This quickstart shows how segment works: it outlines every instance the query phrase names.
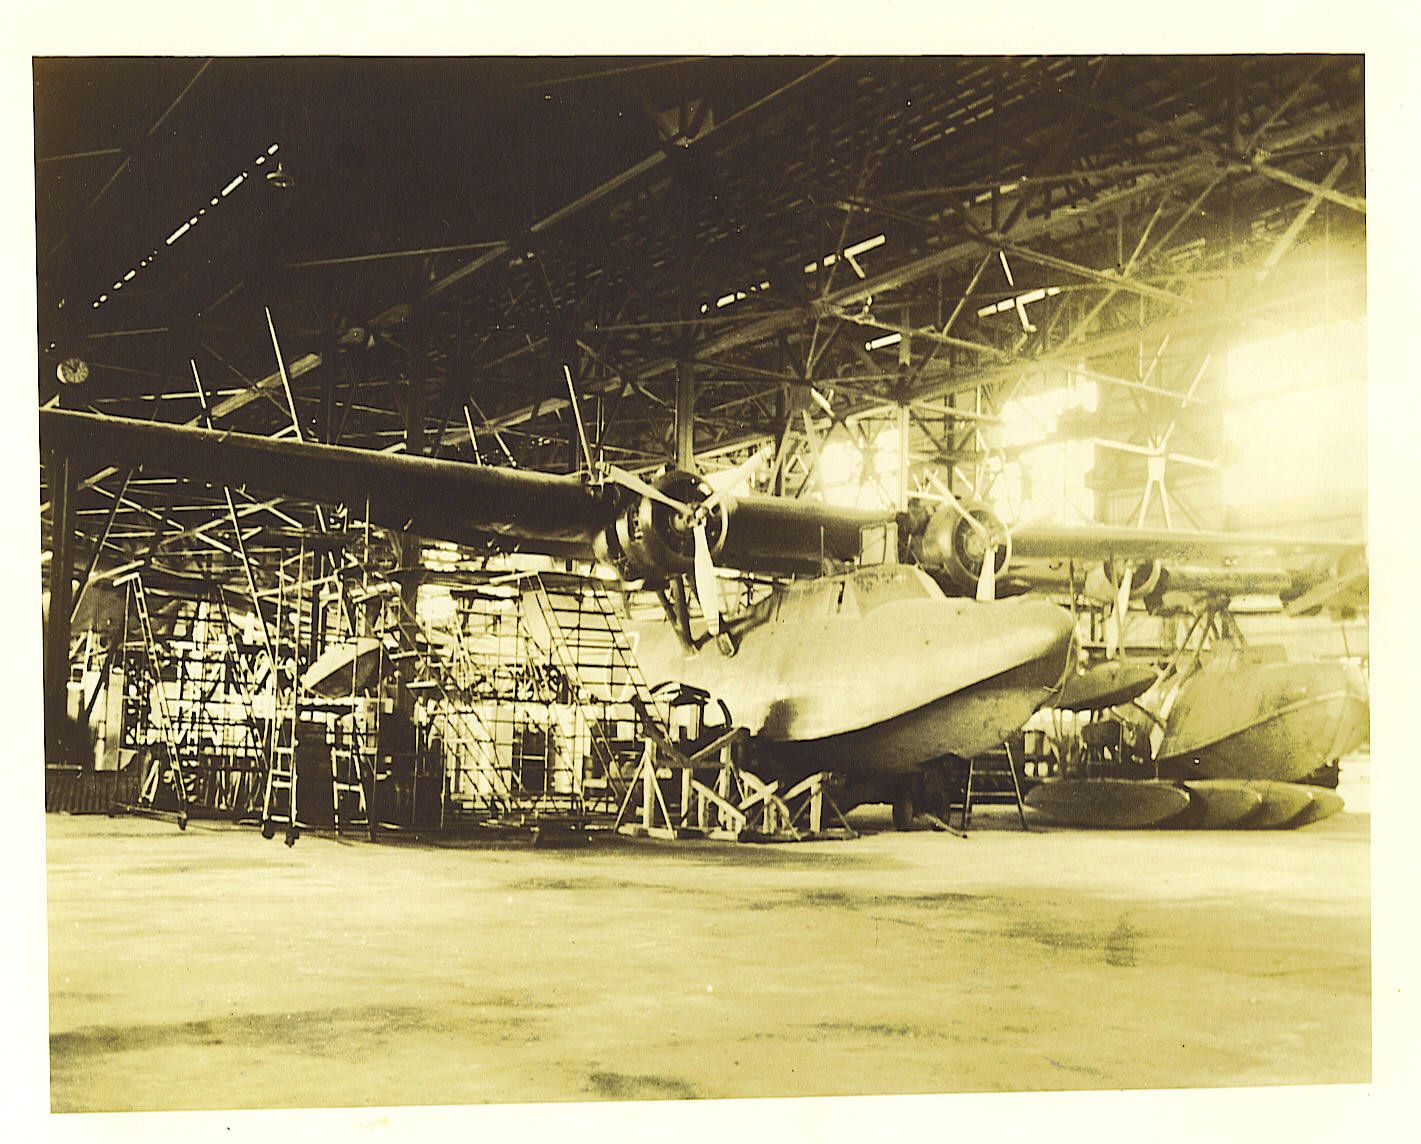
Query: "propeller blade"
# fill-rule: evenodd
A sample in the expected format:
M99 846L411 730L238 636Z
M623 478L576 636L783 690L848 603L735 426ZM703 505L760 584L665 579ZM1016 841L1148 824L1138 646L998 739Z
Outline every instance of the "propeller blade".
M603 465L602 472L605 478L631 491L663 504L681 513L689 512L690 506L671 497L636 475L615 465Z
M929 473L929 479L934 488L938 490L939 496L931 499L938 499L948 504L956 510L960 516L984 538L988 538L989 532L988 527L966 510L959 498L954 495L946 484L935 474Z
M1117 596L1110 615L1107 619L1106 632L1106 653L1108 659L1115 658L1123 644L1124 630L1128 609L1134 569L1134 564L1127 564L1123 574Z
M979 576L976 591L976 599L980 602L992 602L995 598L995 577L996 549L995 545L989 545L986 550Z
M694 527L694 572L696 592L708 630L712 636L718 635L720 630L720 601L718 581L707 538L705 525L702 521Z
M720 488L714 491L698 507L698 517L704 520L727 497L754 473L756 469L764 464L766 451L763 446L758 449L745 461L729 472Z

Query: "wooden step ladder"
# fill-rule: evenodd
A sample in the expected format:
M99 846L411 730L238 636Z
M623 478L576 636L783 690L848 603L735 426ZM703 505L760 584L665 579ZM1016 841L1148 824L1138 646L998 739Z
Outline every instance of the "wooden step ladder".
M1022 831L1029 831L1012 739L1004 742L1001 755L993 754L967 761L961 801L951 805L950 810L960 810L961 832L965 835L969 830L974 806L978 803L1016 806ZM1001 781L1003 774L1009 777L1010 789Z
M156 810L156 799L166 779L174 793L177 807L177 824L180 830L185 830L188 822L188 778L181 764L179 740L163 687L163 665L142 580L136 576L130 581L152 681L153 709L157 712L162 751L150 749L148 767L141 781L138 804L141 809Z

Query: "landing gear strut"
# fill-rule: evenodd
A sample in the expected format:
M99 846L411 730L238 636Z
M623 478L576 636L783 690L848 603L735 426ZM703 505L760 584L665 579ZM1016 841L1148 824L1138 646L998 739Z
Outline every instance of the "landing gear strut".
M947 825L954 803L954 793L960 794L962 783L961 760L950 757L927 764L920 772L901 779L894 795L892 805L895 830L910 830L918 817L925 816L935 829L952 829Z
M914 775L903 779L892 801L892 816L895 829L901 831L910 830L918 812L918 788L921 784L920 776Z

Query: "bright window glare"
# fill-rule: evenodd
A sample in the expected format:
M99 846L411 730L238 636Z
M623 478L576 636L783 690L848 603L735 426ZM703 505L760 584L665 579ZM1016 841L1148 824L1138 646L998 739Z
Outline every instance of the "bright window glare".
M454 618L456 611L455 603L447 587L439 585L426 584L419 587L417 601L417 607L420 620L433 627L447 626Z
M1080 523L1094 519L1094 493L1085 482L1095 463L1095 445L1089 440L1044 443L1030 449L1034 442L1043 442L1056 433L1060 417L1068 411L1095 412L1100 397L1096 383L1083 380L1068 387L1057 388L1006 402L999 413L1002 424L985 431L988 449L1010 449L1008 456L990 455L984 466L986 498L1005 520L1022 523Z
M1249 343L1230 350L1227 363L1228 405L1225 417L1225 436L1230 463L1223 475L1224 498L1230 505L1250 505L1332 492L1358 491L1366 488L1365 325L1358 320Z
M898 429L889 426L870 442L866 455L854 443L837 437L825 443L820 453L819 474L825 503L840 506L872 509L893 507L899 479Z

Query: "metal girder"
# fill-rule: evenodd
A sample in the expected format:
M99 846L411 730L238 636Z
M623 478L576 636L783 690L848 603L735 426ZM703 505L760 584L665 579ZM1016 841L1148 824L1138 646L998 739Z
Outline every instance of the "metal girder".
M1255 277L1255 289L1293 246L1304 228L1320 206L1325 197L1348 166L1348 160L1345 154L1336 161L1323 181L1313 189L1307 202L1294 218L1263 262Z
M1139 381L1128 380L1081 365L1074 365L1073 370L1078 376L1128 390L1167 398L1182 405L1198 405L1205 406L1213 403L1207 399Z
M951 387L947 392L973 388L984 377L989 378L988 384L1020 376L1037 368L1035 359L1016 357L995 346L988 345L986 340L974 341L969 338L953 338L954 325L968 306L974 290L992 256L992 227L978 227L971 214L963 213L972 224L966 231L975 233L973 242L955 242L948 240L943 246L923 245L915 248L916 257L904 260L898 234L890 230L890 244L882 256L899 260L900 265L878 275L855 282L843 282L844 275L839 275L839 282L832 284L829 305L836 306L835 310L821 310L801 305L773 314L760 313L723 315L725 324L711 324L709 320L718 317L713 310L705 319L704 331L710 331L696 359L714 362L697 371L707 376L697 378L697 384L714 385L723 381L750 386L769 383L761 394L753 394L749 388L742 391L745 395L722 403L717 409L727 409L730 405L765 400L776 388L792 385L799 387L801 396L805 395L803 388L811 383L806 378L817 366L826 370L826 377L833 375L835 367L855 369L857 365L848 354L845 342L856 342L860 347L865 339L864 335L856 335L856 325L867 325L904 334L905 338L916 337L921 344L911 347L918 352L915 359L906 363L907 367L896 372L878 369L879 365L887 365L892 353L876 355L872 371L845 378L833 377L831 384L842 387L842 392L835 397L835 403L849 408L862 407L864 402L875 403L883 399L867 392L864 385L876 381L901 381L908 392L930 393L944 385ZM1023 177L1023 185L1047 189L1061 181L1082 180L1082 193L1089 194L1105 180L1111 179L1114 168L1132 167L1140 169L1129 173L1147 176L1140 181L1149 186L1143 189L1128 188L1124 198L1113 198L1121 193L1117 184L1104 194L1099 194L1081 204L1082 213L1075 213L1079 208L1058 208L1060 193L1039 212L1031 209L1029 204L1010 212L1019 222L1020 234L1014 233L1000 242L1012 255L1030 259L1035 252L1030 249L1031 235L1036 234L1044 245L1054 251L1058 247L1051 245L1074 237L1088 227L1093 235L1104 235L1106 231L1096 212L1112 209L1115 205L1136 201L1136 207L1123 206L1124 211L1142 218L1150 209L1155 208L1155 216L1147 226L1136 249L1137 256L1144 250L1156 225L1162 230L1169 217L1164 213L1171 204L1171 188L1183 185L1183 192L1176 192L1180 199L1191 196L1207 180L1243 169L1235 160L1232 167L1222 170L1217 163L1187 156L1183 159L1151 164L1142 162L1137 164L1121 163L1100 168L1096 171L1087 170L1052 173L1050 162L1040 163L1043 173ZM623 339L590 336L593 343L600 346L605 339L612 350L626 347L623 356L607 353L594 354L591 346L583 344L584 360L598 359L612 376L605 375L600 368L590 370L587 385L579 384L579 394L591 401L604 397L617 399L628 396L622 428L632 427L636 432L623 435L639 444L643 424L655 426L658 430L663 427L671 388L666 382L667 375L674 371L677 359L686 360L679 352L674 351L665 358L649 361L633 371L608 365L607 358L616 363L640 359L644 362L650 353L663 353L667 351L657 345L658 339L631 335ZM1043 264L1098 284L1102 289L1075 288L1074 293L1063 295L1060 305L1050 305L1052 321L1050 329L1046 321L1037 319L1046 333L1032 340L1029 349L1017 351L1028 354L1042 346L1060 346L1059 340L1086 309L1090 307L1095 297L1103 293L1104 298L1097 304L1089 319L1070 332L1067 343L1089 336L1090 323L1107 306L1118 291L1128 291L1168 305L1171 310L1196 304L1185 293L1186 286L1184 274L1168 280L1157 272L1149 273L1147 282L1134 281L1127 285L1122 280L1128 276L1133 262L1148 263L1148 257L1139 257L1126 264L1125 269L1118 275L1106 270L1096 270L1076 264L1055 254L1042 252L1038 260ZM911 319L921 320L929 311L919 308L919 300L929 292L920 284L898 295L899 300L912 299L913 310L909 311L906 306L900 323L882 322L863 315L852 317L842 312L846 308L853 308L854 293L877 290L886 292L916 283L933 273L943 274L945 267L949 270L948 282L953 286L952 294L939 283L940 296L936 317L941 320L951 299L958 296L951 316L940 331L933 328L921 329L913 326ZM1024 106L1034 109L1029 117L1009 114L996 120L997 126L1008 120L1012 139L1019 140L1015 152L1010 147L1003 159L1009 169L1019 169L1022 154L1054 149L1061 154L1071 135L1061 130L1073 108L1057 108L1058 121L1053 123L1049 114L1049 85L1041 89L1045 94ZM1129 137L1132 133L1121 129L1118 124L1092 116L1076 136L1094 148L1081 162L1096 161L1105 163L1134 157L1139 153L1129 150ZM1289 105L1298 106L1299 92L1304 92L1310 111L1314 97L1314 89L1309 86L1318 66L1276 68L1268 73L1270 95L1266 97L1269 104L1291 89L1289 96L1257 130L1266 131L1278 120ZM804 352L806 344L810 368L805 377L790 379L755 366L734 366L725 362L726 356L742 356L763 364L770 363L765 351L773 352L773 334L787 332L797 354ZM503 413L494 419L494 424L505 427L534 422L533 430L555 436L562 431L552 420L553 416L566 414L568 401L549 395L518 409ZM858 118L848 123L832 118L827 121L831 139L841 141L847 138L860 146L864 141L866 128L870 127L875 99L880 97L882 88L894 86L877 82L877 76L875 82L862 89L865 94L854 102ZM628 181L605 184L589 193L600 197L617 193L619 188L631 187L631 194L622 194L610 205L619 235L623 228L633 225L637 213L634 204L645 195L636 185L639 176L634 168L623 174L629 176ZM798 274L781 275L776 268L785 261L783 246L788 245L788 236L775 229L764 253L770 268L766 273L775 279L775 293L785 290L781 297L788 295L790 283L802 284ZM929 367L943 345L958 345L974 354L990 354L993 358L1006 361L1005 369L992 369L985 360L975 362L965 355L954 355L956 369L929 372ZM487 275L475 290L458 294L461 307L466 296L482 305L486 295L493 296L487 285L499 285L506 279L516 286L522 271L514 270L506 275L500 268ZM988 131L996 130L1000 135L1001 127L984 123L969 140L966 133L957 137L968 147L965 171L968 177L990 170L985 164L976 162L982 149L971 150L971 144L985 138ZM1250 192L1256 192L1260 201L1276 203L1287 198L1288 193L1270 185L1262 180L1270 177L1268 173L1251 164L1246 167L1260 177L1248 179L1247 187ZM459 415L444 418L437 435L440 441L461 441L468 435L483 431L478 425L478 418L471 417L468 427L461 425ZM823 186L832 187L838 186L845 190L852 186L854 171L841 165L826 168L821 165L825 148L815 151L815 158L821 158L820 176ZM1183 404L1193 404L1198 400L1143 382L1129 382L1122 378L1115 378L1112 382L1137 393L1166 397ZM1077 346L1069 356L1083 356L1095 360L1112 351L1111 346L1123 348L1123 340L1108 335L1106 339L1091 342L1082 349ZM594 299L591 312L596 313L605 297L614 300L618 288L610 273L602 284L589 283L590 296ZM573 280L572 271L555 257L547 264L563 297L573 300L565 288ZM934 112L925 112L923 121L905 119L904 136L910 143L921 136L927 138L927 128L933 121ZM654 173L641 181L651 189L647 193L653 195L661 194L664 174L672 164L665 164L665 157L657 154L654 165L660 168L660 173ZM1106 311L1110 326L1121 322L1135 328L1134 305L1122 306L1123 298L1114 311ZM655 313L660 303L664 264L656 263L659 268L651 273L650 280L655 287L656 299L647 299L647 312ZM1165 246L1178 227L1197 218L1197 206L1185 210L1168 234L1148 254L1153 255ZM496 402L495 407L511 400L517 400L516 391L501 385L491 403L489 395L483 394L486 406ZM521 359L516 369L502 371L511 376L529 368L529 347L523 346L508 357ZM543 223L551 225L590 202L575 201L549 217ZM802 183L807 187L814 174L812 161L807 175L804 169L804 160L800 159L800 168L797 174L785 176L793 179L796 189ZM501 332L492 343L493 352L501 352L516 344L513 337ZM934 172L942 171L941 157L947 153L948 148L938 147L929 154L930 169ZM1171 95L1159 111L1162 116L1168 117L1177 113L1179 97ZM1136 104L1148 109L1161 90L1169 90L1156 85L1146 84L1147 92L1154 94ZM1084 90L1092 75L1098 75L1093 68L1080 66L1075 69ZM731 185L734 202L748 198L743 184L735 180ZM1182 330L1206 330L1208 323L1190 321L1170 327ZM766 149L758 138L744 143L744 150L753 149L758 158ZM503 246L508 252L517 253L521 237L511 237ZM700 273L701 285L715 285L709 280L711 271L704 267L710 263L708 258ZM442 355L437 349L431 367L437 378L441 369ZM832 321L832 332L826 340L818 326L821 321ZM645 322L630 324L639 327L667 329L668 323ZM919 89L912 90L914 107L913 116L919 115L919 106L926 106L918 97ZM809 127L824 131L826 121L822 116L817 125L812 117L805 120ZM377 428L382 422L356 418L356 426L363 431L365 423ZM733 306L734 311L753 310L758 304L753 298L748 304ZM571 240L580 241L584 228L580 225L572 228ZM966 290L962 291L962 283L975 265L977 270ZM972 333L981 325L992 324L967 322L964 333ZM981 184L987 191L1002 186L999 180ZM640 384L647 379L656 379L649 394ZM1187 115L1176 121L1190 126L1198 120ZM927 168L905 166L902 170L910 175ZM560 237L550 249L555 253L565 248ZM1324 200L1339 201L1335 196L1343 194L1324 191ZM1133 328L1123 339L1138 340L1139 332ZM1213 120L1216 109L1204 106L1203 113ZM794 125L799 125L801 112L796 100ZM1206 133L1218 134L1219 121L1208 127ZM1202 202L1215 184L1211 183L1195 203ZM1121 366L1119 371L1134 376L1133 366ZM1232 313L1225 319L1231 323L1239 320L1241 313ZM1300 188L1310 193L1322 184L1311 184ZM404 319L405 311L392 314L391 321ZM888 185L903 182L895 171ZM1186 267L1194 265L1192 252L1182 264ZM635 317L642 306L638 303L627 316ZM899 313L890 307L883 311L897 319ZM734 448L734 444L726 445L717 442L713 449ZM646 244L650 256L655 253L656 244ZM705 433L714 442L720 430ZM880 142L881 138L868 140L869 148ZM1176 288L1180 293L1162 288L1155 283ZM1160 150L1175 151L1173 146L1167 143ZM833 239L831 234L826 236L824 250ZM939 218L951 226L952 220L939 214ZM918 236L909 232L907 237L916 243ZM1122 244L1122 260L1130 249ZM1010 197L1002 200L1006 208L1011 206ZM1045 109L1047 113L1044 117L1038 117L1036 112ZM488 246L479 248L478 253L496 248ZM270 391L261 394L265 399L272 400ZM1141 194L1146 196L1142 203L1133 196ZM790 271L799 271L790 258ZM476 373L479 380L485 376L482 368ZM719 375L711 375L710 369L723 370ZM1039 360L1043 363L1058 359L1044 357ZM1277 160L1264 156L1263 160L1270 164ZM815 330L814 337L809 334L811 322ZM978 213L985 218L986 210L984 206ZM809 76L803 76L794 83L802 83ZM1255 129L1245 118L1247 130ZM886 397L888 390L885 385L880 391ZM818 281L822 283L827 275L818 275ZM1102 361L1108 370L1114 363ZM882 408L876 404L870 404L867 409ZM960 73L952 72L952 79L957 80ZM616 331L620 333L627 326L617 326ZM637 398L636 393L647 399L645 403ZM1076 250L1094 249L1079 245ZM641 244L634 244L629 249L639 249ZM981 254L982 247L987 247L988 254ZM429 428L434 429L434 420L430 419ZM423 288L416 286L410 293L414 293ZM993 110L1000 113L1002 108L996 105ZM1113 199L1105 207L1099 203ZM590 212L600 217L602 210ZM629 223L623 215L627 215L634 221ZM734 257L740 258L738 245ZM720 247L716 254L723 253L725 247ZM757 185L752 178L751 191ZM947 181L938 174L937 181ZM1160 198L1157 205L1151 196ZM1147 149L1145 155L1157 153ZM1285 179L1275 181L1289 185ZM718 391L729 396L729 390ZM453 370L452 359L447 369ZM381 440L389 441L390 433ZM1157 177L1155 173L1162 171L1164 175ZM842 250L843 240L836 246ZM742 150L735 157L744 157ZM954 107L950 101L943 106ZM1238 155L1237 148L1229 154ZM1293 88L1293 81L1301 79L1306 74ZM879 297L880 306L886 301ZM508 384L527 384L521 381ZM454 253L451 249L440 253ZM1213 252L1205 251L1205 258ZM850 384L858 387L850 391ZM1039 143L1044 138L1045 148ZM1298 178L1300 182L1307 183L1305 179ZM395 250L391 255L403 253ZM966 237L960 232L956 237ZM1024 126L1030 130L1018 130ZM1189 295L1195 292L1189 287ZM1141 307L1142 316L1146 307ZM737 374L745 375L743 380ZM728 281L727 286L735 285Z
M701 344L698 356L702 359L770 338L817 313L838 317L837 310L862 303L870 297L902 287L970 255L981 245L974 239L951 245L909 261L893 269L846 286L804 309L788 310L752 320L739 329L709 338ZM1199 163L1188 163L1166 176L1106 194L1086 204L1061 209L1050 216L1022 222L1016 236L1025 241L1066 230L1084 219L1196 176L1202 167ZM533 405L526 405L493 419L500 428L515 425L566 407L566 401L553 397ZM676 359L669 357L650 362L636 373L643 381L672 371ZM592 391L607 391L605 384Z
M123 478L116 496L110 506L88 562L80 578L78 586L74 594L71 609L71 621L76 613L96 569L134 471L131 467L123 471Z
M1306 225L1323 201L1325 190L1331 187L1341 175L1349 162L1344 154L1336 161L1323 182L1294 217L1285 231L1277 240L1253 275L1253 279L1241 297L1233 303L1235 309L1242 307L1256 292L1271 272L1292 247ZM1206 340L1183 374L1191 378L1183 392L1175 395L1181 400L1181 410L1177 409L1156 441L1152 440L1151 448L1163 454L1179 424L1179 415L1185 402L1192 400L1205 375L1208 365L1218 348L1222 330L1217 328ZM1148 508L1149 485L1146 489L1141 514Z
M1335 190L1331 185L1323 185L1278 168L1250 148L1244 151L1244 158L1241 162L1233 157L1228 148L1170 124L1162 123L1131 108L1064 90L1068 98L1149 130L1156 131L1197 150L1226 165L1230 172L1254 172L1311 194L1316 193L1331 201L1360 213L1366 214L1365 199ZM1249 142L1253 145L1266 129L1266 124ZM1285 101L1284 106L1294 98L1296 92Z
M549 231L577 213L636 182L665 163L669 153L662 149L532 224L528 233L535 236ZM704 129L689 146L704 148L712 137L722 137L732 127L740 128L756 120L781 97L818 77L839 62L837 57L818 62L791 81L730 116ZM420 295L419 301L427 301L442 294L486 266L506 256L516 245L510 241L500 241L488 247L477 257L435 280ZM251 389L218 402L211 411L214 418L224 417L257 399L270 396L266 391L284 384L279 370L253 384ZM373 328L388 326L404 319L410 304L400 302L381 311L366 324ZM287 370L291 379L297 378L322 364L322 355L311 352L291 362ZM566 400L553 398L534 406L533 411L554 412L566 408ZM118 471L110 466L84 481L83 487L90 487ZM530 413L508 419L499 418L493 423L501 429L530 419ZM201 419L201 413L185 422L195 426Z
M867 327L898 333L904 337L918 338L943 345L954 346L1002 360L1011 360L1010 352L999 347L937 331L931 327L917 327L889 321L868 314L840 311L834 311L834 316L844 321Z
M1046 174L1053 174L1084 118L1084 108L1080 108L1062 127L1047 157L1041 166ZM1002 233L1010 234L1021 221L1036 198L1047 186L1043 183L1028 183L1025 192L1013 207L1001 229ZM1108 57L1103 57L1090 80L1089 89L1092 93L1098 88L1106 69ZM1063 87L1058 89L1063 95L1074 96L1078 95Z
M1099 283L1178 307L1190 307L1198 305L1197 301L1188 297L1129 277L1123 271L1099 270L1081 265L1061 257L1034 250L1017 243L1005 242L1000 244L1000 248L1025 260Z
M1358 104L1316 118L1273 136L1268 147L1261 149L1261 155L1265 156L1279 152L1329 131L1360 121L1364 118L1363 108Z
M143 138L127 149L119 148L118 152L123 156L119 164L91 201L87 203L81 216L76 222L82 222L130 165L138 148L151 139L212 63L212 57L202 60L197 70L163 112L149 128ZM47 262L62 247L69 237L67 232L46 254Z
M663 148L531 225L528 234L536 236L552 229L586 208L641 180L649 173L657 170L667 161L671 151ZM689 141L687 147L704 147L709 138L722 134L733 125L741 125L751 121L782 96L812 79L837 63L837 57L817 64L793 80L725 119L703 130L695 140ZM445 292L489 264L507 255L513 248L513 243L505 242L493 247L469 262L442 276L425 289L420 300L428 300ZM401 307L390 308L370 320L372 326L386 325Z
M236 551L226 544L205 535L205 528L221 520L220 517L203 527L185 529L165 514L153 510L134 501L128 497L112 493L100 486L95 486L96 491L103 495L115 498L126 508L150 519L161 525L164 529L173 528L179 530L174 534L165 534L159 538L161 544L166 544L180 539L195 538L205 545L231 556L236 556Z
M1366 215L1366 202L1364 198L1338 191L1331 186L1326 186L1298 176L1263 161L1256 160L1250 163L1237 165L1236 169L1254 171L1276 181L1310 194L1316 194L1332 202L1362 214Z
M74 553L74 526L75 488L70 458L62 452L54 451L45 455L55 498L51 534L51 557L49 573L49 606L44 630L43 685L43 705L45 717L45 761L65 762L62 729L67 710L67 685L70 653L71 575Z

